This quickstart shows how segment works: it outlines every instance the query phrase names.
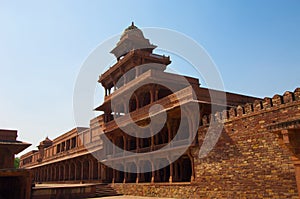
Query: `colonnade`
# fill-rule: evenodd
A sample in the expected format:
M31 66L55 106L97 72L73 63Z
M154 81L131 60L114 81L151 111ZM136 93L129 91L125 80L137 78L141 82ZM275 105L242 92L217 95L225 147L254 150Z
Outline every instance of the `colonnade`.
M118 161L113 167L117 169L112 169L106 172L110 172L109 176L112 176L112 181L115 183L154 183L165 182L169 183L176 182L189 182L193 180L195 175L194 170L194 165L192 157L186 154L182 156L174 162L172 162L166 158L161 159L160 162L155 161L151 160L129 161L125 163ZM125 171L131 171L129 172L123 172Z
M35 182L39 182L62 181L84 181L101 180L101 170L103 170L103 165L96 160L95 158L87 156L87 157L74 158L69 160L61 161L57 163L54 163L43 166L38 167L33 169L34 173L34 178Z
M119 162L111 168L103 164L92 158L77 158L66 161L62 161L58 163L55 163L33 169L34 173L34 180L36 183L45 182L73 182L92 181L114 183L141 183L172 182L190 182L194 177L194 165L192 157L189 155L184 155L174 162L170 162L168 159L162 159L161 162L157 165L151 160L142 160L138 162L130 161L125 163ZM152 171L154 167L159 167L161 163L168 165L163 168L156 168L156 171ZM123 172L127 170L131 172Z
M148 84L150 85L145 86L141 89L137 89L132 96L129 101L127 100L120 99L118 103L115 102L113 103L114 107L111 107L111 112L107 112L103 115L105 115L105 122L110 122L108 121L114 120L113 119L112 115L117 118L123 115L141 108L158 100L162 98L171 94L173 93L168 89L162 86L153 84Z
M105 150L106 155L118 156L125 151L140 152L146 152L158 150L170 142L170 146L177 145L177 146L186 144L191 143L194 136L191 130L193 123L192 119L185 117L181 119L183 120L177 119L169 119L163 127L158 133L150 131L152 130L148 128L143 129L143 132L135 132L136 135L134 136L127 134L119 130L114 131L109 135L104 135L103 140L109 139L110 142L106 142ZM181 132L176 137L179 127ZM138 134L143 133L143 138ZM131 131L134 132L134 130Z

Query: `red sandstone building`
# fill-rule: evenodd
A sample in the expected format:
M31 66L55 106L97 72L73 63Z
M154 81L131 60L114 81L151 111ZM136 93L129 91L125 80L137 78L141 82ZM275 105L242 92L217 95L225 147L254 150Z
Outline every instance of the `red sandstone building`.
M25 149L30 146L30 144L16 140L17 136L17 130L8 130L0 129L0 198L21 199L19 198L26 199L31 199L31 188L32 178L31 173L27 170L14 168L14 160L15 154L19 153Z
M157 47L144 38L142 31L132 24L124 32L116 46L111 52L116 56L117 62L99 77L99 81L105 90L105 96L103 104L94 110L103 112L99 116L91 120L89 128L77 127L52 140L47 138L39 144L38 150L29 152L21 157L21 167L31 169L34 174L34 181L43 183L64 182L100 182L113 183L113 187L120 193L135 195L162 196L184 198L234 198L238 197L261 198L269 197L288 198L298 198L297 182L300 183L299 155L300 145L299 129L300 119L300 90L296 88L295 92L287 92L282 96L276 95L272 98L260 99L242 95L209 90L201 87L198 79L187 77L182 82L178 75L165 72L167 65L171 63L170 57L156 54L152 51ZM161 117L158 111L149 116L149 108L158 103L163 106L167 116L166 121L159 132L152 136L144 138L125 133L123 129L132 130L130 118L139 126L147 126L153 117ZM206 157L199 159L199 151L209 127L214 131L220 124L224 124L221 136L213 150ZM214 104L210 97L211 91L216 96L223 94L227 97L227 103ZM200 110L198 116L186 107L197 106ZM179 128L184 128L184 133L177 137L176 134ZM162 168L156 165L157 162L167 165ZM127 96L129 103L123 101ZM172 87L172 91L163 84ZM146 167L151 172L144 172ZM216 112L212 112L212 104ZM167 145L172 141L172 146ZM189 143L188 149L185 144Z

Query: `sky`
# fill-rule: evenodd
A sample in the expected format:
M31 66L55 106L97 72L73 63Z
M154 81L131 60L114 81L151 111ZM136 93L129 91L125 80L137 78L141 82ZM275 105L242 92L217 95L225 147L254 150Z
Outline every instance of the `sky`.
M262 1L258 0L246 1L235 0L221 1L210 0L180 1L160 1L156 0L148 1L100 1L96 0L84 1L30 1L8 1L0 0L0 108L0 129L18 129L18 139L33 145L19 155L34 149L47 136L52 139L66 132L76 126L73 115L73 92L76 79L82 65L90 53L98 46L112 36L120 33L134 21L139 28L154 27L165 28L177 31L193 39L205 49L214 62L221 75L226 91L261 97L271 97L276 94L282 94L286 91L293 91L300 86L300 1L294 0L270 0ZM102 103L102 96L99 97L97 104Z

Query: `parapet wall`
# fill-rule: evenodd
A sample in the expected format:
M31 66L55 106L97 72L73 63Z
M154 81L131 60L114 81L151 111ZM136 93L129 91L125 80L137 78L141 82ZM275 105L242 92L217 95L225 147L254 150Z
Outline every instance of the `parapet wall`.
M214 197L223 198L298 198L298 193L295 175L295 168L291 158L292 153L280 142L279 135L275 132L271 132L268 127L283 122L300 120L300 90L299 88L292 92L285 92L283 96L277 95L271 98L265 98L262 100L257 100L252 104L248 104L202 118L202 123L198 130L198 135L199 147L203 144L208 129L213 132L221 126L222 131L221 135L213 149L207 156L202 159L198 158L199 148L193 150L193 155L195 158L195 170L196 174L194 183L197 184L196 194L199 195L214 193ZM211 197L207 195L203 197Z
M266 97L262 100L255 100L254 103L248 103L244 105L245 106L240 105L236 107L233 107L229 110L225 110L222 112L212 113L211 115L207 116L203 116L201 125L205 126L210 124L210 122L214 123L215 122L226 122L242 117L246 117L261 113L261 111L265 111L277 109L281 107L281 106L285 106L290 104L294 104L294 102L300 101L300 88L296 88L294 92L290 92L288 91L281 95L276 94L271 98Z

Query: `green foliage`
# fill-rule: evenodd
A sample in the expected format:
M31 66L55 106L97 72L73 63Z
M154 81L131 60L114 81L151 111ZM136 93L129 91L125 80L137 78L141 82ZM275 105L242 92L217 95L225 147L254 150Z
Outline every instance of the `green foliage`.
M14 160L14 166L16 169L19 168L20 160L20 158L16 157Z

